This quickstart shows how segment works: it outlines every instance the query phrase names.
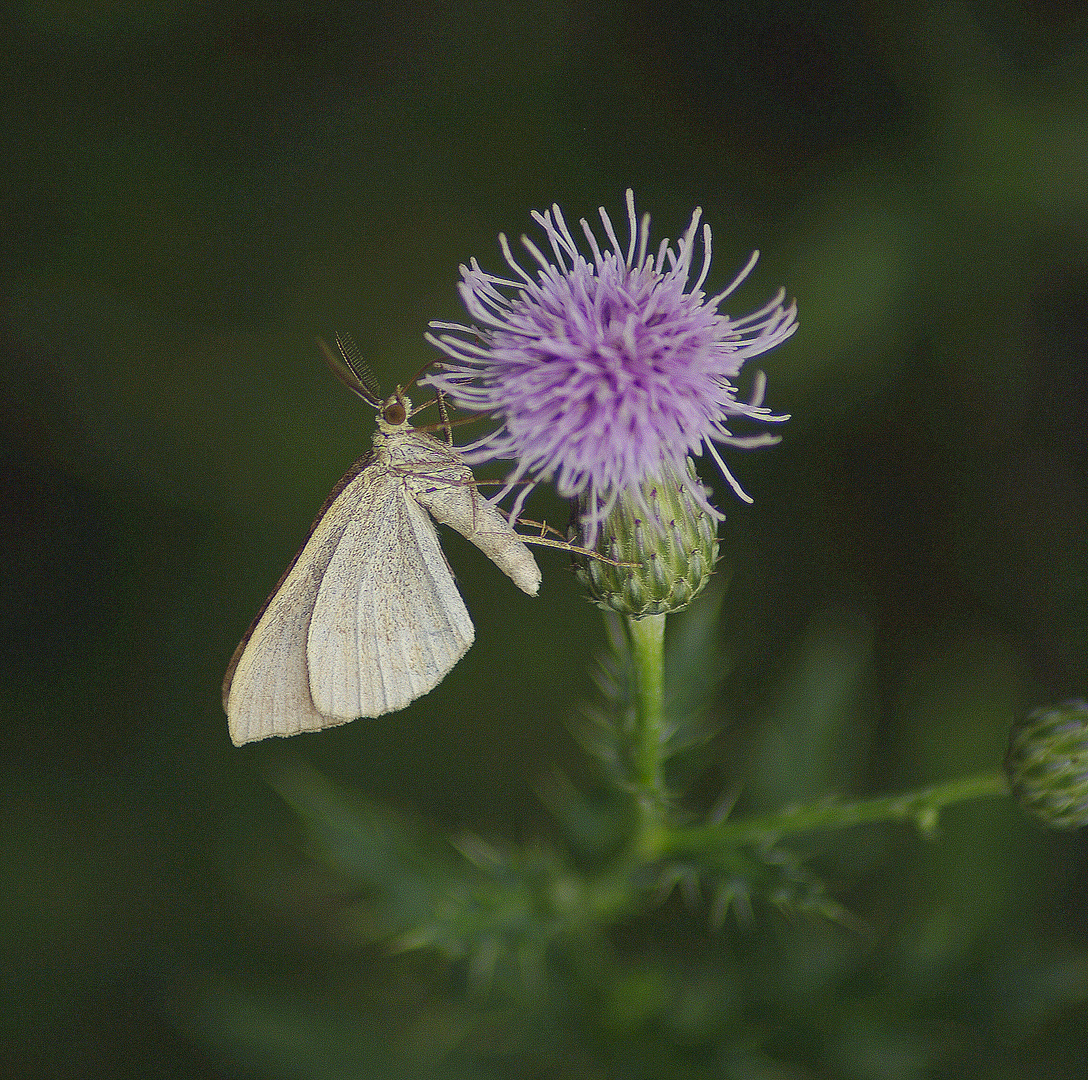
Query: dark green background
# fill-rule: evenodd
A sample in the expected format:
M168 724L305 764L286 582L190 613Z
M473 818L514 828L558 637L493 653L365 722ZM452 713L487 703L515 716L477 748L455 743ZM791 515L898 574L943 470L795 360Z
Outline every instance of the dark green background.
M586 665L604 637L560 558L545 553L542 598L526 599L459 538L444 540L478 629L478 643L438 690L401 714L291 741L232 749L218 699L225 660L339 474L368 446L372 419L320 363L314 333L352 331L384 386L407 377L431 354L421 337L429 318L458 318L457 265L471 256L500 271L496 234L526 231L529 210L559 202L570 221L606 205L619 218L626 186L654 217L654 237L676 236L699 204L716 235L711 289L724 287L755 246L764 258L728 309L745 314L783 283L800 304L801 331L765 361L771 407L794 414L779 448L730 458L755 506L722 499L725 560L734 575L721 630L731 670L714 715L726 732L704 749L714 784L742 782L766 806L828 790L796 769L811 704L845 671L853 687L838 786L854 794L886 791L996 766L1009 722L1026 708L1088 691L1088 22L1067 3L667 3L275 4L29 0L4 12L3 354L3 800L3 1021L13 1077L643 1076L613 1051L640 1038L638 1003L658 984L634 979L615 1030L563 1044L529 1071L503 1057L502 1035L478 1054L463 1029L473 1014L421 959L337 946L306 899L296 826L263 779L269 765L297 755L342 782L450 828L515 839L552 829L533 789L554 765L586 775L565 723L590 691ZM1045 833L1001 802L949 812L936 845L891 827L852 837L832 885L874 931L864 942L761 914L756 929L707 934L698 916L667 908L644 924L637 946L679 980L692 953L733 972L796 957L792 1013L767 989L773 1049L798 1071L654 1065L653 1076L1083 1077L1088 966L1084 840ZM865 1007L821 982L828 954L867 952ZM260 994L273 993L291 1038L273 1033ZM307 1002L354 1002L316 1020Z

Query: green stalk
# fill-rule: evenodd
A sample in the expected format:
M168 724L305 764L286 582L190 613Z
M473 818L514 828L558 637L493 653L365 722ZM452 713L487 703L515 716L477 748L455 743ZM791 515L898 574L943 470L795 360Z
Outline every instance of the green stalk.
M899 822L912 821L922 831L928 833L935 829L940 810L946 806L976 798L1008 795L1008 781L1002 771L994 771L911 792L841 803L826 801L795 806L769 814L729 820L710 825L697 825L660 830L657 834L658 856L715 852L744 845L774 841L785 835L820 830L844 828L860 824L887 821Z
M662 769L667 732L663 712L664 690L664 632L666 615L660 614L640 618L626 617L626 623L631 645L635 682L636 729L634 735L634 780L644 822L659 821L668 799Z

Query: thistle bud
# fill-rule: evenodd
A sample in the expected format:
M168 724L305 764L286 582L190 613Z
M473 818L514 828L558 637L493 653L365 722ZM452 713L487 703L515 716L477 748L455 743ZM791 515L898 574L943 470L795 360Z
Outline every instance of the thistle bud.
M662 470L662 478L644 482L639 492L623 493L600 523L590 514L592 533L575 528L576 542L593 550L623 566L576 556L576 576L598 605L636 618L676 611L686 607L706 585L717 560L716 520L705 510L706 494L696 473L693 461L686 459L687 476L682 480L668 465ZM578 506L579 517L584 519L587 510L580 499Z
M1082 700L1069 700L1054 708L1037 709L1013 726L1004 764L1012 792L1022 807L1054 829L1074 829L1088 823L1088 703Z

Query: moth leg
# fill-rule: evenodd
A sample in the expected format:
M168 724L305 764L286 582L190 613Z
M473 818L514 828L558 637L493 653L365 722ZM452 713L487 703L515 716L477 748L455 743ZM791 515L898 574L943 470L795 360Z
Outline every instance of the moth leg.
M599 561L618 568L637 568L641 564L616 560L597 552L580 547L562 539L554 539L546 534L551 533L561 537L563 533L545 523L519 517L515 523L525 526L530 526L540 529L539 535L517 534L524 543L566 551Z
M436 398L442 425L446 435L447 446L453 448L453 440L452 425L449 416L445 393L439 391Z

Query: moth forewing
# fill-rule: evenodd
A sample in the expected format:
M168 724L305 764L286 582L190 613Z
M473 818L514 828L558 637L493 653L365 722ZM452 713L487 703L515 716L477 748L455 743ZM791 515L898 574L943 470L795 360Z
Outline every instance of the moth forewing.
M435 687L466 652L474 639L474 629L442 552L435 526L392 471L384 470L377 476L368 505L359 509L327 567L318 591L306 643L310 693L316 709L327 716L348 719L397 711Z

